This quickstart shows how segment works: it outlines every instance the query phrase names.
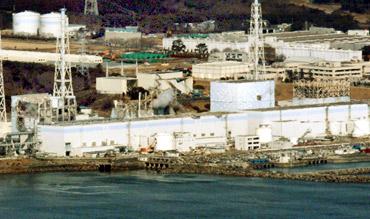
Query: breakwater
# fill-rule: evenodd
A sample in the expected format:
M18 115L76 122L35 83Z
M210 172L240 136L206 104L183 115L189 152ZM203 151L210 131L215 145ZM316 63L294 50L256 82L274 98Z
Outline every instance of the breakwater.
M278 179L297 180L304 181L321 182L342 183L370 183L370 176L366 176L365 174L370 174L370 168L358 168L342 170L337 170L323 171L303 173L285 173L277 171L256 171L252 169L221 165L183 165L181 166L175 166L171 168L167 169L160 170L159 172L165 174L197 174L220 175L228 176L251 177L267 178Z

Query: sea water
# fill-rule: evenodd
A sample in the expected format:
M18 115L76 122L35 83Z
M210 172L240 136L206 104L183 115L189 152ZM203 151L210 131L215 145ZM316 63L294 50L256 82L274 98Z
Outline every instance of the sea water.
M77 173L46 173L40 174L6 175L0 176L0 208L1 218L172 218L315 218L369 218L370 212L370 184L344 184L322 183L238 177L226 177L202 175L164 175L143 171L133 171L107 174L95 172Z

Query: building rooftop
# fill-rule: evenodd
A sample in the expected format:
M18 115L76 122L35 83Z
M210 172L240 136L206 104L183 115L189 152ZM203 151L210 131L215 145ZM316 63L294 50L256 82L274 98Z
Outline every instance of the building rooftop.
M249 83L260 82L275 81L273 80L250 80L244 79L246 80L222 80L214 81L212 82L221 83L236 83L234 84Z
M110 80L137 80L137 79L133 77L119 76L110 76L108 77L96 77L98 78L102 78Z
M221 117L225 115L236 114L241 114L249 112L263 112L281 110L295 109L312 108L328 106L337 106L353 104L368 104L360 101L352 101L350 102L343 102L324 104L309 105L289 106L279 106L271 108L255 109L247 110L240 112L208 112L193 114L169 115L151 117L141 118L130 119L126 120L118 119L99 119L79 121L65 122L60 122L53 124L44 124L46 126L64 127L73 126L93 124L119 123L126 122L140 121L155 120L167 119L184 118L200 118L206 116L212 116Z
M215 62L211 62L196 64L193 66L211 66L220 67L237 66L244 66L248 65L248 66L251 64L247 63L240 62L234 61L222 61L218 62L219 61Z

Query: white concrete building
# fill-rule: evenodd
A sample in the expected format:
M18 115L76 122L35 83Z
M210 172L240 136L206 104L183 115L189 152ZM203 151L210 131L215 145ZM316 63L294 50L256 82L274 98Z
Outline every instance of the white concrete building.
M142 33L138 31L138 27L136 26L128 26L124 28L106 28L105 31L105 36L104 40L107 41L118 40L122 40L124 41L137 39L138 40L142 37Z
M249 109L270 108L275 107L275 84L273 80L259 81L250 81L241 80L237 81L215 81L211 82L210 96L211 102L211 112L236 112Z
M364 66L363 62L350 63L332 62L317 62L319 63L305 64L298 66L298 72L302 72L307 75L311 74L313 78L318 79L344 80L358 81L361 80L364 74Z
M243 135L241 136L235 136L235 149L244 151L247 150L255 150L260 149L261 145L259 140L259 136L253 135Z
M206 44L209 52L213 52L218 51L218 52L229 51L249 51L249 44L247 35L245 35L245 32L227 32L219 34L210 34L204 38L200 38L184 37L178 36L167 38L163 38L162 43L163 41L163 48L170 50L172 47L174 41L180 39L185 46L187 51L194 51L196 48L196 46L202 43Z
M232 61L223 61L221 62L212 62L206 63L196 64L192 66L192 75L194 78L201 79L217 80L223 78L237 78L238 76L242 76L248 74L250 71L250 65L251 64L247 63Z
M346 62L356 60L362 60L362 51L344 50L334 49L330 49L328 45L327 46L323 45L318 46L314 44L313 45L305 44L294 44L280 43L272 47L276 48L276 55L281 55L289 59L301 58L314 59L320 59L325 61L342 62Z
M128 90L136 85L137 81L136 78L116 77L97 77L96 80L96 89L98 93L105 94L118 94L127 93Z
M348 35L355 36L369 36L369 30L365 29L359 29L357 30L348 30Z
M321 137L329 134L336 135L352 135L356 128L354 124L357 121L365 121L365 126L369 124L368 115L368 105L359 103L337 103L339 104L304 106L271 108L247 111L236 113L214 113L202 114L197 116L165 117L161 117L131 120L127 121L113 121L109 120L103 121L93 121L48 125L39 125L39 138L42 142L40 151L54 153L63 157L68 149L73 157L75 155L81 156L84 152L99 151L118 146L128 146L137 150L147 142L155 134L164 132L168 133L183 132L192 134L195 142L202 141L203 138L225 139L229 137L233 139L237 136L250 135L256 135L257 130L262 124L271 126L272 134L274 139L285 137L295 141L306 133L311 137ZM365 131L370 127L363 127ZM188 150L182 147L181 150ZM368 130L367 133L361 133L368 135Z

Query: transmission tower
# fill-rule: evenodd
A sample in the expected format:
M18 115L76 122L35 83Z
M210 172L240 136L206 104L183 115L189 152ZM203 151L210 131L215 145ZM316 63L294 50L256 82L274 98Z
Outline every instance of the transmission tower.
M99 14L97 0L85 0L84 15L93 15L98 16Z
M0 59L0 122L7 122L6 107L5 97L4 84L3 70L3 66L2 59ZM0 34L0 51L2 47L1 46L1 31Z
M250 21L249 44L250 48L249 55L249 60L253 66L252 70L253 74L253 79L258 80L263 79L265 72L265 60L264 49L263 30L263 26L262 13L261 4L256 0L251 4L251 17Z
M80 54L82 58L81 62L77 65L77 71L78 73L86 78L85 83L85 87L89 87L90 85L91 80L89 71L88 64L85 63L84 60L86 56L86 32L84 29L81 33L80 44L79 54Z
M60 60L56 61L55 66L55 72L54 83L53 96L58 98L62 102L61 106L62 107L55 111L54 117L58 121L70 121L75 119L77 110L76 103L76 99L74 95L72 83L71 63L66 61L65 55L69 53L69 35L67 29L68 21L65 13L67 9L61 9L61 17L62 15L61 24L61 34L57 38L57 51L60 55Z

